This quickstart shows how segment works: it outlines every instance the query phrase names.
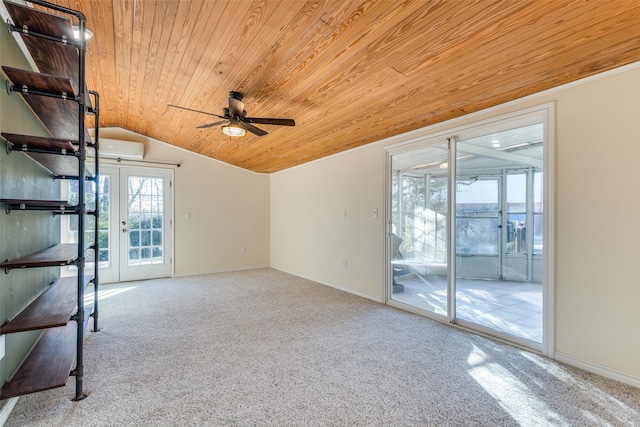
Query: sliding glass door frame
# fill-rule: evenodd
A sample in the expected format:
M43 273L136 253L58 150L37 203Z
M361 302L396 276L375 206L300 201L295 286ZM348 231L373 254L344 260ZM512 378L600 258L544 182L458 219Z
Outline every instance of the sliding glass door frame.
M539 352L548 356L553 357L554 327L554 249L553 231L554 205L554 128L554 102L464 125L454 126L455 122L446 130L435 132L429 132L429 128L396 137L389 141L394 144L386 147L387 155L385 192L386 196L387 243L385 255L387 260L386 265L387 288L386 299L387 304L413 312L438 321L466 329ZM455 224L456 170L456 142L491 133L501 129L509 129L527 125L537 120L543 123L543 204L544 208L543 225L543 242L544 240L542 281L543 297L543 338L541 344L536 343L456 318L456 292L455 288L456 266L456 227L448 227L447 270L447 316L412 307L392 299L391 239L393 226L391 220L391 196L392 157L439 144L448 143L448 154L447 223ZM503 212L503 223L506 212Z

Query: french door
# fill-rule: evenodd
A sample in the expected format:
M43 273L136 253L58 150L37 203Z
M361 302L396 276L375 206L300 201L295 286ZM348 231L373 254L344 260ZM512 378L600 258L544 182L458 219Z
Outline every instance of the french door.
M457 129L455 135L435 137L390 150L390 166L391 192L389 226L389 302L446 322L454 323L542 351L550 328L545 329L545 302L549 293L549 275L545 276L543 267L549 260L545 255L544 229L546 213L543 209L543 200L551 198L544 189L545 113L540 112L482 126Z
M119 243L120 264L119 265L120 281L137 280L171 276L172 268L171 244L172 240L171 193L171 172L166 170L135 168L121 168L119 178L120 184Z
M101 166L99 183L98 202L100 206L100 215L98 225L99 255L98 255L100 282L107 283L167 277L172 276L173 224L172 170L134 167ZM75 228L72 221L62 230L64 241L74 241ZM88 241L93 241L94 224L88 224ZM77 186L72 183L68 191L71 200L77 192Z

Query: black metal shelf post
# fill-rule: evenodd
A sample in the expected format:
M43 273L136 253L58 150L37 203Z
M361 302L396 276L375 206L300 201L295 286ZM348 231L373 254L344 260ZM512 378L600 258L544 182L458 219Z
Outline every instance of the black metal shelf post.
M86 40L85 35L87 23L86 18L82 12L64 7L41 0L30 0L30 3L68 15L77 19L80 32L79 40L69 40L66 35L43 34L42 32L30 30L27 25L20 26L20 23L8 24L9 30L21 33L25 37L37 37L53 42L76 47L78 55L78 67L77 94L55 93L32 90L25 86L16 87L8 84L7 88L8 92L16 92L25 94L52 97L78 103L78 147L76 155L78 163L78 202L75 208L75 212L78 216L78 227L77 258L74 263L77 268L77 313L72 317L76 322L77 327L76 340L76 366L71 373L75 378L75 391L74 402L86 398L83 389L84 367L83 341L86 322L89 316L94 316L93 330L98 331L98 309L99 229L99 158L98 153L99 105L99 96L97 92L87 91L85 80L85 66ZM85 284L84 280L86 264L85 250L86 246L85 242L86 214L90 214L95 217L94 252L94 312L87 315L84 302L85 292ZM96 150L95 157L95 172L92 177L88 176L86 170L87 154L87 147L91 142L86 140L85 116L89 113L95 115L95 133L93 146ZM95 207L91 212L87 212L86 203L85 184L86 180L93 180L95 184ZM96 106L92 107L88 93L94 96ZM68 155L64 152L55 154Z

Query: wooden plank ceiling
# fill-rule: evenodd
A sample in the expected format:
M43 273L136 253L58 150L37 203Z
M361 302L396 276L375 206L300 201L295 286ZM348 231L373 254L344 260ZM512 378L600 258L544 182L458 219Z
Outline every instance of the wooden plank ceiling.
M640 60L640 0L445 0L441 1L341 0L278 1L262 0L53 0L84 12L94 36L88 43L88 86L101 94L101 126L124 128L252 171L269 173L482 109ZM198 130L196 126L219 120L208 115L166 107L169 103L221 115L231 90L242 92L248 116L294 118L296 127L257 125L269 132L268 136L225 137L219 126Z

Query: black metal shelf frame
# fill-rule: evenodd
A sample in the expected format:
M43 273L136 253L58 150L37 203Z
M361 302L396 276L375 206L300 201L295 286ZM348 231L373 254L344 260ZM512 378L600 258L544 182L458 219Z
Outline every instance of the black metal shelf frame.
M78 215L78 257L76 261L78 281L77 292L77 312L74 318L77 324L76 351L76 367L70 374L75 376L75 393L74 402L85 398L83 391L84 366L83 343L85 327L89 317L93 317L93 331L98 331L98 257L99 241L98 236L99 220L99 172L98 165L99 93L92 91L87 91L85 80L85 63L86 41L84 37L80 37L77 41L68 40L66 36L58 36L30 31L27 25L21 26L8 23L8 30L20 33L24 36L42 38L57 43L74 46L78 51L78 82L77 95L73 96L66 94L56 94L23 88L16 88L8 84L7 88L8 92L20 92L36 95L53 97L76 102L78 106L78 149L76 153L58 152L52 153L47 150L34 152L44 152L48 154L73 155L77 157L78 163L78 202L73 213ZM84 290L85 286L83 280L85 273L86 262L85 255L85 216L87 212L95 217L94 264L94 292L93 313L85 316ZM82 12L64 7L41 0L30 0L30 3L68 15L77 19L81 36L85 33L87 24L86 18ZM95 209L89 213L86 209L85 180L92 180L96 183L95 188ZM92 177L87 177L86 170L86 146L92 146L96 149L95 162L95 171ZM86 141L85 117L87 113L95 115L95 126L94 143ZM88 97L87 93L94 97L94 105L87 103ZM71 214L64 209L58 212L64 214ZM10 152L8 145L6 150Z

